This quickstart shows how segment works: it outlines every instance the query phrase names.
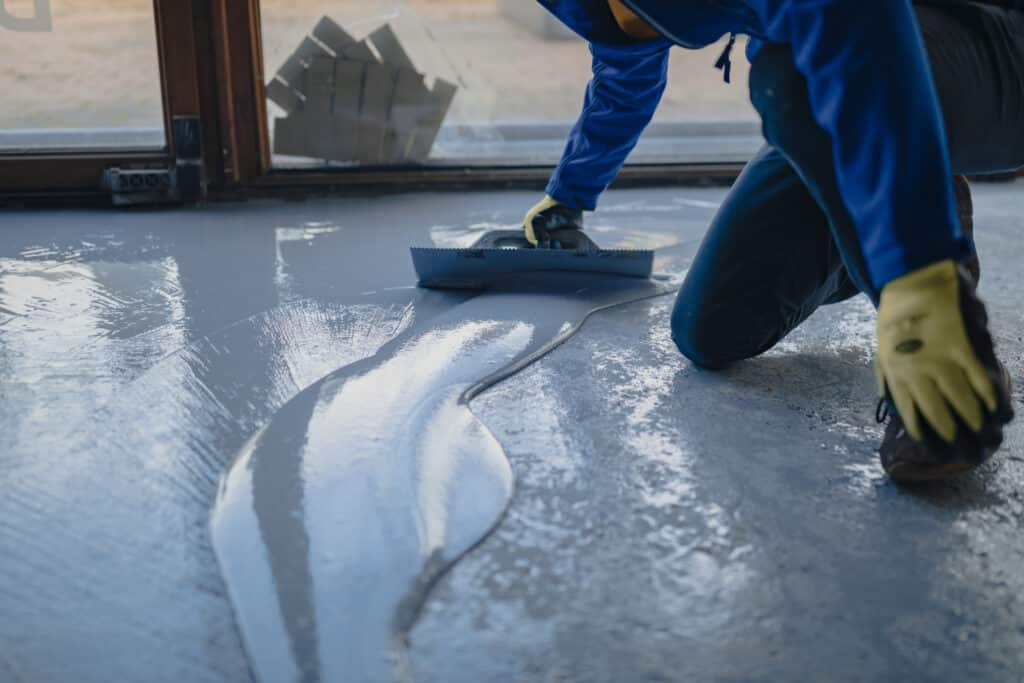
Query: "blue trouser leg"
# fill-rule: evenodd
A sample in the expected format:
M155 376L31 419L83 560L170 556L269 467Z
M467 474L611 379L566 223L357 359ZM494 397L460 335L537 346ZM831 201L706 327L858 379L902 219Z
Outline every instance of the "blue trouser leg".
M804 79L794 66L788 46L768 44L755 59L750 75L751 99L761 115L768 145L750 162L716 216L680 292L672 319L673 338L682 352L701 367L716 368L765 352L808 317L820 305L842 300L861 290L877 303L851 218L839 194L828 137L811 116ZM995 171L1024 166L1024 13L995 13L968 7L949 11L927 7L917 10L947 125L953 171L960 174Z
M786 45L766 45L752 66L750 76L751 101L761 116L764 136L789 162L792 168L827 219L826 231L830 233L852 282L876 303L878 297L863 257L858 234L851 216L840 193L833 160L831 137L816 124L809 106L806 85L803 77L792 64L791 51Z
M774 146L766 145L744 169L713 221L679 293L672 318L672 337L682 353L703 368L720 369L735 361L758 355L771 348L822 304L851 296L858 291L849 281L829 229L827 217L790 164Z

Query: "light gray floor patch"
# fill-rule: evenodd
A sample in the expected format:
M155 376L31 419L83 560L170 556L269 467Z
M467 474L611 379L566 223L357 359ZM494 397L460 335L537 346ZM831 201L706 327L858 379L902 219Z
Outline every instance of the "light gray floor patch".
M1019 681L1024 667L1024 421L1012 424L1001 456L974 476L928 490L903 491L882 478L875 451L881 433L873 420L873 312L862 298L823 309L769 354L721 374L700 372L678 355L668 335L671 296L602 311L561 347L469 403L512 463L514 493L499 527L435 582L408 639L408 664L417 682L604 681ZM309 388L342 367L397 359L400 341L421 338L427 308L440 315L474 299L443 294L436 307L417 298L408 247L415 244L455 245L485 228L514 224L538 198L526 191L221 204L194 210L3 212L0 229L0 681L81 682L136 681L222 683L254 679L209 531L219 483L247 442ZM1024 416L1024 311L1020 304L1024 185L975 185L977 240L984 271L982 286L1001 354L1016 380L1016 408ZM670 188L610 192L587 224L601 246L655 246L661 269L685 270L724 190ZM489 349L508 359L506 317L490 313ZM540 341L542 320L522 318ZM333 433L315 412L306 424ZM455 333L461 322L453 317L437 329ZM407 569L410 577L424 569L421 555ZM341 381L323 397L346 395Z
M418 315L417 324L366 360L345 367L307 389L287 405L246 446L223 484L211 525L214 543L256 672L262 681L304 680L391 682L408 678L404 641L430 586L447 567L479 541L497 523L511 496L513 475L500 444L466 405L471 396L567 339L594 310L667 293L669 286L627 278L545 274L523 279L530 284L512 291L486 292L438 316Z

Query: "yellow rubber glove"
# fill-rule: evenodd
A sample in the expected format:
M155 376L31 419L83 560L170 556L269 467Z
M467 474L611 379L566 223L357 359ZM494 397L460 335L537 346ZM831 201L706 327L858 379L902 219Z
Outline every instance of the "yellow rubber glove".
M534 227L534 220L543 212L560 204L559 202L546 194L543 199L529 210L526 215L523 223L526 240L536 247L539 241Z
M528 211L524 219L523 224L526 239L533 246L548 246L551 231L571 229L582 230L582 212L568 207L551 197L546 195L542 200Z
M984 418L981 401L991 414L997 411L997 391L969 340L960 305L960 283L954 261L948 260L919 269L892 281L882 290L878 312L877 332L879 345L875 366L880 392L884 395L887 388L910 435L919 442L924 435L918 412L944 441L951 444L957 436L953 410L975 434L983 429Z

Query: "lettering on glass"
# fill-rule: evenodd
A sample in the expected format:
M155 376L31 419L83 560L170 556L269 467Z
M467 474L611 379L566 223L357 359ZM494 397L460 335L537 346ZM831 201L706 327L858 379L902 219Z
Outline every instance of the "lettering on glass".
M46 32L52 30L52 17L50 0L33 0L34 10L32 16L13 15L7 8L8 0L0 0L0 29L7 29L22 32Z

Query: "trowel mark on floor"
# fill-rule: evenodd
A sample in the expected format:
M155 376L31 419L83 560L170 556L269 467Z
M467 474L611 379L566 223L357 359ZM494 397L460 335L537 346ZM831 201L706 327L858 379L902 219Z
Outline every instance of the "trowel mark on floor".
M650 281L550 274L531 291L490 291L431 319L420 317L406 333L383 347L375 356L341 369L292 399L245 448L223 482L211 522L212 538L255 672L263 681L310 680L390 681L407 678L404 640L433 581L497 524L512 494L512 472L499 443L467 407L472 397L543 355L574 332L591 311L668 292L668 287Z
M670 335L669 315L673 304L668 299L649 303L647 331L640 346L609 346L592 349L592 356L604 359L594 374L613 378L607 400L625 414L625 430L620 437L632 461L630 488L636 492L646 542L652 546L674 549L663 561L649 568L649 578L661 593L690 596L687 617L676 626L694 637L726 628L733 614L722 607L747 590L754 575L747 562L750 546L736 542L734 527L734 512L702 491L695 471L699 466L697 447L691 443L691 433L665 417L666 413L682 410L697 419L711 419L699 405L701 398L680 395L676 382L679 375L692 371L692 365L680 355ZM654 351L664 362L646 366L640 358ZM681 517L692 517L691 524L668 523Z
M293 400L245 450L224 485L218 514L213 519L214 539L256 670L262 680L392 680L391 642L403 600L425 566L429 575L448 562L444 550L451 544L465 550L497 519L511 490L511 471L489 433L457 401L472 377L446 388L439 377L459 363L480 373L490 356L509 360L531 343L532 329L526 325L483 321L423 334L381 363L362 364L363 374L330 378ZM486 493L479 498L453 498L450 489L461 485ZM251 561L263 544L267 564ZM244 520L230 517L252 511L255 517Z
M678 235L669 232L636 230L632 229L624 229L615 225L603 223L587 227L599 234L603 233L608 235L608 240L602 240L605 249L614 249L661 250L680 245L681 241Z
M315 240L317 236L335 233L342 228L340 225L334 223L318 222L306 222L300 227L276 227L275 232L276 238L278 245L283 242L304 241L311 241Z
M815 343L831 353L857 357L859 362L870 363L875 351L875 327L876 315L874 307L866 296L859 295L847 301L823 307L814 313L812 317L816 319L827 316L833 321L829 328L829 333L824 340L816 340ZM801 353L809 336L808 328L802 325L764 354L769 357L779 357Z
M0 464L9 490L0 499L0 582L20 589L0 593L0 642L25 642L14 663L31 662L31 680L149 680L155 676L176 680L237 680L246 671L205 525L221 474L247 439L295 394L341 364L369 356L412 321L407 293L331 301L323 299L286 304L241 321L179 348L116 389L99 409L72 391L53 391L53 401L38 411L60 415L45 428L13 422L0 435ZM197 676L196 658L215 650L219 668ZM56 652L51 645L58 642L75 643ZM15 439L31 428L32 442Z
M606 213L626 213L630 214L645 213L677 213L680 206L699 208L711 210L717 210L720 206L720 202L715 202L684 197L674 197L670 203L660 204L642 200L609 204L602 207L601 212Z

